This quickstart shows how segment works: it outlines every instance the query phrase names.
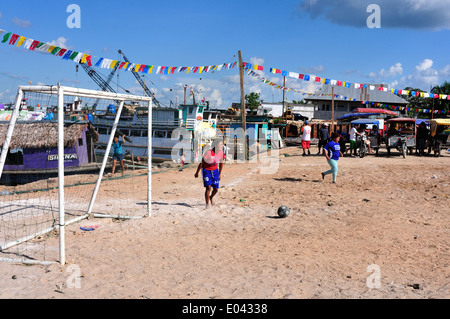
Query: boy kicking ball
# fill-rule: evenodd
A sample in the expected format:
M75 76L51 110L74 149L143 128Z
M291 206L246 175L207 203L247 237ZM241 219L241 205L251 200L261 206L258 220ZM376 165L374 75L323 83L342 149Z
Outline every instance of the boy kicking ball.
M225 157L223 150L223 142L220 140L215 140L211 149L207 150L204 155L202 161L198 166L197 170L194 176L198 178L200 170L202 171L203 183L205 190L205 200L207 209L214 205L214 197L217 193L219 188L219 182L221 178L221 174L223 170L223 161Z

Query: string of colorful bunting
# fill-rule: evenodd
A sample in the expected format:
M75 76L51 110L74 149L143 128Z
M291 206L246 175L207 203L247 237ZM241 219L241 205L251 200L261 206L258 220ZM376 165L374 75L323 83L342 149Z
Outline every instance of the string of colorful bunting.
M118 70L133 71L146 74L171 74L183 72L184 73L204 73L231 69L237 67L237 62L225 63L217 65L197 66L157 66L146 64L138 64L100 57L94 57L94 56L73 50L71 50L37 40L32 39L10 32L0 29L0 35L1 43L6 43L13 46L22 47L29 50L52 55L70 61L77 63L86 64L90 67L94 66L99 68L112 69L118 66Z
M377 90L382 91L389 92L396 95L414 96L416 97L431 98L447 100L450 100L450 95L442 94L436 94L425 92L414 91L393 89L389 89L385 87L378 87L374 85L363 84L359 83L354 83L315 76L315 75L304 74L293 72L283 71L280 69L270 68L270 73L277 74L284 76L322 84L331 85L341 86L349 88L353 87L357 89L362 89ZM244 68L247 70L259 71L263 71L264 67L260 65L252 64L248 63L244 63Z
M448 114L450 114L450 111L438 110L432 110L424 108L418 108L407 106L401 106L383 103L366 101L362 101L361 104L371 105L374 107L378 107L385 108L391 110L396 110L409 112L420 113ZM332 96L332 94L328 94L320 93L319 94L315 93L302 92L296 89L284 87L263 77L259 74L248 68L246 68L247 74L255 77L259 80L266 84L270 85L276 89L286 90L286 92L291 90L304 96L306 95L311 96ZM335 98L348 101L357 101L357 99L348 97L344 95L334 94Z
M450 111L440 110L432 110L424 108L419 108L407 106L399 106L381 103L365 101L361 103L366 105L371 104L371 105L376 107L380 107L391 110L403 111L417 113L425 113L432 114L430 113L437 114L450 114Z
M285 92L293 91L300 94L304 95L313 96L332 96L332 94L328 94L320 93L321 94L314 93L304 92L291 87L285 87L267 79L266 78L261 76L257 73L251 70L247 69L247 74L255 77L262 82L271 86L276 89L285 90L287 91ZM335 94L335 98L339 98L345 100L352 101L356 101L356 99L352 98L342 95Z
M117 66L119 70L132 71L148 74L171 74L183 72L186 73L204 73L231 69L237 66L238 62L225 63L217 65L197 66L157 66L146 64L138 64L100 57L97 57L73 50L68 49L22 36L17 34L0 29L0 35L1 43L7 43L14 46L21 47L33 51L45 53L78 63L85 64L101 68L112 69ZM417 97L441 99L446 100L450 100L450 95L413 91L393 89L389 89L384 87L336 80L327 78L318 77L313 75L284 71L274 68L270 68L271 73L314 82L329 85L335 85L349 88L353 86L357 89L369 88L369 90L390 91L390 93L398 95L409 95ZM264 71L264 66L243 62L245 70L260 71ZM293 90L299 92L293 88L287 88L269 83L271 85L288 91Z

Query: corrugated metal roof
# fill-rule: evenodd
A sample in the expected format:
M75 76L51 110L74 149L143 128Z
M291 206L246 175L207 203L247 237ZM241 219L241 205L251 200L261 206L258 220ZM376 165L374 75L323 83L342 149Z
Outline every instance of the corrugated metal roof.
M409 104L406 100L396 95L391 93L390 90L386 92L378 90L379 84L370 84L375 86L375 90L370 90L369 87L360 89L355 88L353 83L351 87L346 87L340 86L324 85L322 88L315 92L316 96L310 96L303 98L306 100L313 101L324 100L331 101L332 97L332 87L334 87L334 94L340 97L335 97L335 101L343 101L351 99L355 99L360 102L363 101L383 103L390 104ZM348 99L344 99L345 96Z

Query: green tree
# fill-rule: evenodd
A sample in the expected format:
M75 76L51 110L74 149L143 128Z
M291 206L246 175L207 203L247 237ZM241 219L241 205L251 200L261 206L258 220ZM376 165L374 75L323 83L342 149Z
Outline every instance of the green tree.
M251 92L250 94L246 95L245 94L245 99L246 107L250 109L251 110L257 109L260 105L260 95L259 93Z
M406 90L410 92L409 95L405 96L404 97L405 100L409 102L409 103L408 107L417 108L429 108L429 98L425 98L411 94L411 92L425 92L420 89L411 87L407 87L403 90ZM428 118L430 115L427 113L420 113L418 114L412 111L407 113L408 117L413 117L415 116Z
M409 103L411 107L420 108L426 108L428 107L428 103L427 99L419 96L419 97L416 96L411 94L411 92L426 92L416 88L411 87L407 87L403 90L406 90L410 92L409 95L405 96L404 99L409 102Z
M444 80L443 84L434 86L431 90L431 93L435 94L439 94L450 95L450 82ZM434 100L434 106L435 110L440 110L449 111L450 109L450 101L446 99L446 100L438 98Z

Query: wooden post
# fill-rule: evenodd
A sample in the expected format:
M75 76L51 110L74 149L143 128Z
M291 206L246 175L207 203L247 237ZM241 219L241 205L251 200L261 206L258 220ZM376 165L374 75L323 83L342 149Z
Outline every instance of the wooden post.
M434 119L434 97L432 101L433 102L432 107L432 117L430 118Z
M247 159L247 151L246 130L246 113L245 100L244 79L244 73L242 55L241 51L240 50L238 51L239 61L240 81L241 103L241 114L242 122L243 136L243 140L244 158Z

